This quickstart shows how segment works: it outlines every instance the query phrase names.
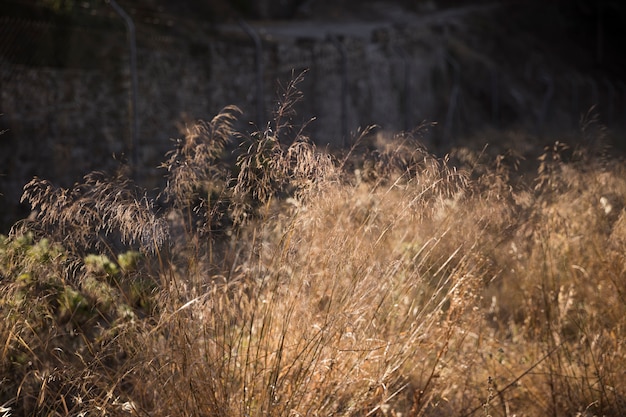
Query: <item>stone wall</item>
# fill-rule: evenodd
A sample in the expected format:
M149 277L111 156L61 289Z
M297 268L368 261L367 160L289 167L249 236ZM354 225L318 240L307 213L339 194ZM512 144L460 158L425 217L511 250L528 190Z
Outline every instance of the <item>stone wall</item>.
M35 176L49 179L61 186L70 186L92 170L115 171L121 161L129 160L131 137L129 111L130 77L125 35L118 29L104 44L93 44L92 48L108 49L94 57L100 61L67 67L23 64L0 58L0 127L9 130L0 137L0 195L4 225L27 213L26 208L17 206L23 185ZM303 123L314 117L315 121L308 125L307 132L320 145L340 146L346 137L359 128L376 123L390 130L397 130L435 116L431 111L435 93L430 91L428 78L433 66L439 65L432 49L404 43L411 51L409 61L396 46L400 34L387 30L387 35L377 39L372 28L364 27L341 39L346 59L345 75L340 46L324 32L308 34L304 33L277 37L256 28L262 36L263 88L263 114L259 116L263 123L270 120L281 89L293 75L308 70L301 87L305 98L297 107L299 114L295 122ZM138 30L138 54L139 180L148 190L161 184L163 173L156 169L184 125L198 119L210 119L224 106L233 104L242 107L241 130L252 129L248 122L259 120L256 114L258 94L255 67L256 48L253 41L240 27L232 26L195 38L145 28ZM406 85L405 69L409 65L413 75L410 87ZM403 108L407 95L413 96L412 106L408 112ZM70 34L70 40L77 43L82 31ZM343 98L343 87L349 94Z
M579 112L608 96L612 101L604 113L618 115L626 106L619 90L604 94L600 83L594 94L586 94L589 79L581 76L576 92L580 97L572 107L572 87L562 71L552 69L551 87L546 81L546 73L537 71L543 60L528 61L521 70L512 58L521 53L506 50L509 67L485 47L484 37L473 36L455 10L446 19L424 18L398 13L403 23L388 21L311 22L300 21L256 23L252 29L261 39L262 94L259 98L256 64L258 49L244 25L188 26L180 21L163 25L137 24L138 58L138 117L139 163L136 180L149 192L162 185L164 172L157 169L184 125L199 119L210 119L226 105L237 105L244 111L239 128L244 131L254 128L248 122L265 124L270 120L281 86L303 70L308 71L300 87L305 99L297 105L297 124L314 119L305 130L319 146L337 147L349 142L356 129L375 124L388 131L411 130L425 121L438 121L439 127L422 139L432 146L448 145L454 139L488 123L496 125L542 121L575 123ZM130 159L131 137L129 110L130 78L128 45L124 26L64 28L63 43L68 49L62 64L49 58L50 39L35 30L42 25L4 19L0 33L5 40L33 36L24 45L47 45L28 51L7 53L10 49L0 41L0 130L9 130L0 139L0 231L29 211L18 203L23 185L34 176L44 177L62 186L70 186L92 170L113 172ZM256 114L260 97L262 114ZM537 74L524 80L524 73ZM568 115L562 109L573 109Z

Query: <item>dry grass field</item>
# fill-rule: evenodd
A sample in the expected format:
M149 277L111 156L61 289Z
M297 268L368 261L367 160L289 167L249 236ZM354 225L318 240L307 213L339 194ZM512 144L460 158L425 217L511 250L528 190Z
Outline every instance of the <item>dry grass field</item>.
M168 183L154 202L126 178L93 173L69 190L37 178L25 186L24 197L37 214L17 224L0 242L0 416L414 416L626 416L626 213L626 172L624 164L596 147L567 146L559 142L544 149L533 170L519 174L513 152L496 155L461 148L447 158L436 158L420 145L418 135L402 134L375 142L364 131L353 149L342 155L329 155L292 127L293 105L297 100L296 80L288 88L269 129L247 136L233 130L239 110L230 106L210 121L190 126L163 163ZM237 142L236 163L230 163L225 149Z

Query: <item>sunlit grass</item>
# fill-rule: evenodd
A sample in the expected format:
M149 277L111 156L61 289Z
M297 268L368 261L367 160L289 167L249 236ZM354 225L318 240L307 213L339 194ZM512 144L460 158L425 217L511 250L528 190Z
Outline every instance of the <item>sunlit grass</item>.
M161 212L126 179L92 174L69 191L37 178L26 186L24 197L38 212L36 219L19 223L0 242L1 311L0 404L8 415L70 415L231 416L380 415L403 416L624 415L626 285L624 264L626 173L621 162L579 147L569 151L561 142L546 148L532 171L517 172L513 153L491 156L479 150L457 149L452 160L433 156L408 134L378 140L374 149L366 149L367 131L348 155L330 155L317 149L308 138L288 128L293 102L279 104L274 126L245 138L232 128L239 111L231 106L210 121L191 128L164 162L169 182L160 197L166 207ZM225 157L232 140L242 144L234 159ZM283 97L297 101L294 82Z

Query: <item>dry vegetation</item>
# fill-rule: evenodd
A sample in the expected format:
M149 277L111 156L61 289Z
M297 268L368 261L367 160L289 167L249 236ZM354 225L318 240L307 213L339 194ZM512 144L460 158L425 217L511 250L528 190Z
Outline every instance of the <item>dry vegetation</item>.
M624 244L626 240L626 173L622 164L582 148L571 150L559 143L546 149L534 174L519 179L510 156L493 157L459 149L453 157L459 164L432 156L410 135L398 135L370 148L358 145L344 156L333 157L316 149L309 139L292 129L293 103L298 100L297 79L288 86L270 128L247 137L233 130L238 110L230 106L212 120L191 126L165 160L168 182L159 198L159 210L127 180L92 173L73 189L60 189L39 178L26 185L24 196L38 215L17 225L0 243L1 300L0 415L275 416L471 416L592 416L626 415L626 317ZM229 164L226 150L231 142L241 143L235 165Z

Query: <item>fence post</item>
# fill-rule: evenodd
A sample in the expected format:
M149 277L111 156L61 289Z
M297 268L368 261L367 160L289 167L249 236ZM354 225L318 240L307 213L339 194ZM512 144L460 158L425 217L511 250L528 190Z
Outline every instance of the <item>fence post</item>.
M599 94L598 85L594 78L589 78L589 83L591 87L591 107L596 107L596 109L599 105Z
M491 69L491 114L492 124L495 128L499 126L499 88L498 71L495 65Z
M618 116L620 120L619 119L619 124L623 126L626 122L626 85L623 81L618 81L618 86L622 94L621 93L621 98L622 114Z
M541 133L541 131L544 126L546 122L548 113L550 108L550 103L553 98L555 89L554 85L554 81L551 75L547 74L542 74L541 78L546 84L546 89L544 94L540 111L537 122L537 134Z
M452 133L454 120L454 116L457 110L457 104L460 93L460 80L461 70L458 61L450 55L446 53L446 61L452 66L454 73L454 83L450 95L448 107L445 121L443 143L441 144L445 147L452 145L453 141L452 137Z
M606 119L607 117L607 124L610 128L613 123L614 111L614 103L615 89L613 83L609 79L605 79L604 82L607 88L607 108L606 110L607 114Z
M402 46L398 45L395 49L401 58L403 66L403 90L401 94L403 110L403 128L404 132L408 132L412 124L411 116L412 104L412 90L411 67L411 62L409 56L406 51Z
M239 24L242 28L254 42L255 48L256 83L256 92L257 96L256 111L256 121L258 129L265 129L264 101L263 80L263 50L261 38L255 30L244 20L240 18Z
M578 125L580 120L580 103L579 84L579 80L575 74L571 74L567 77L570 81L571 87L572 111L572 124L575 128L579 126Z
M341 62L341 123L342 145L344 148L347 146L348 134L347 109L348 111L348 73L347 64L348 66L347 54L345 46L339 36L333 35L330 39L340 54Z
M138 139L138 117L137 104L138 86L137 63L137 56L136 39L135 26L131 17L117 4L115 0L104 0L124 19L128 33L130 57L131 88L130 105L131 131L131 152L132 170L134 177L137 173L139 159L138 154L139 150Z

